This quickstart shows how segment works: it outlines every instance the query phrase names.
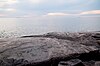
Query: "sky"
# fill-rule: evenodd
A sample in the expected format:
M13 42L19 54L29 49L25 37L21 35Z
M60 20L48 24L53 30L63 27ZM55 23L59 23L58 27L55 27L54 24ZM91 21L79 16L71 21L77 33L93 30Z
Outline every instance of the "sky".
M42 16L99 16L100 14L100 0L0 0L0 17L9 17L7 18L12 17L27 17Z

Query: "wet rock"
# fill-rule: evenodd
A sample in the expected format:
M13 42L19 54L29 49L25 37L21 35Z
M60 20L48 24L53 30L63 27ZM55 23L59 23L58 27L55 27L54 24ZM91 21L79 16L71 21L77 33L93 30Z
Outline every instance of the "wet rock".
M87 33L63 33L51 32L53 33L49 33L41 35L26 36L14 38L1 38L0 41L0 66L58 66L59 62L62 61L67 61L73 59L77 59L75 58L80 59L85 62L85 61L96 60L97 62L97 59L100 60L100 52L99 54L100 47L99 49L100 45L98 43L98 39L96 39L97 37L93 37L96 35L97 36L96 33L89 33L91 32ZM80 61L78 59L77 63L78 64L79 62ZM88 58L87 59L83 59L86 57ZM73 61L77 62L75 60ZM71 63L74 64L74 62ZM86 56L91 56L89 57Z

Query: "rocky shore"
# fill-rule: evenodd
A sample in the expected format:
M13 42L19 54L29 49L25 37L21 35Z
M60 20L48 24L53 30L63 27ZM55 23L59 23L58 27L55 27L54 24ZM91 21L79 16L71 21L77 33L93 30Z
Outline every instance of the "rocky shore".
M52 32L50 33L49 33L41 35L37 35L25 36L13 38L0 38L0 66L100 66L100 32L83 32L71 33L65 32L67 33L56 32Z

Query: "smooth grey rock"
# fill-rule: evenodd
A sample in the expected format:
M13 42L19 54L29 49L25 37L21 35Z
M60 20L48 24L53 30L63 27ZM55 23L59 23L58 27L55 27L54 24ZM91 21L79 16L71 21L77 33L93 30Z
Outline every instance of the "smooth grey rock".
M96 34L94 33L61 33L51 32L53 33L48 33L43 35L35 36L29 36L13 38L3 38L5 39L1 38L0 41L0 66L5 66L10 64L10 66L18 66L18 65L20 66L29 64L34 65L44 63L45 66L47 65L45 65L48 61L48 65L46 66L51 65L49 66L54 66L56 61L57 61L57 63L61 60L65 58L68 59L74 58L79 56L80 54L87 53L94 51L98 51L99 48L96 46L99 46L96 39L91 36ZM1 64L6 64L4 65ZM53 63L54 65L52 65Z

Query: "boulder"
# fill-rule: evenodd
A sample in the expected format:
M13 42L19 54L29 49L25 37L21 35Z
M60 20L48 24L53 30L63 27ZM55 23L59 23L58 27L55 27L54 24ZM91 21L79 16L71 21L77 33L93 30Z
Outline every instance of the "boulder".
M75 58L80 58L82 59L83 54L88 54L92 52L92 53L97 52L98 52L100 48L99 49L99 44L96 42L99 40L95 39L98 37L93 37L97 34L95 33L89 33L91 32L87 33L63 33L51 32L53 33L49 33L41 35L24 36L20 37L10 38L1 38L0 41L0 66L58 66L59 62L65 60L69 60ZM94 54L90 56L94 56L97 54Z

